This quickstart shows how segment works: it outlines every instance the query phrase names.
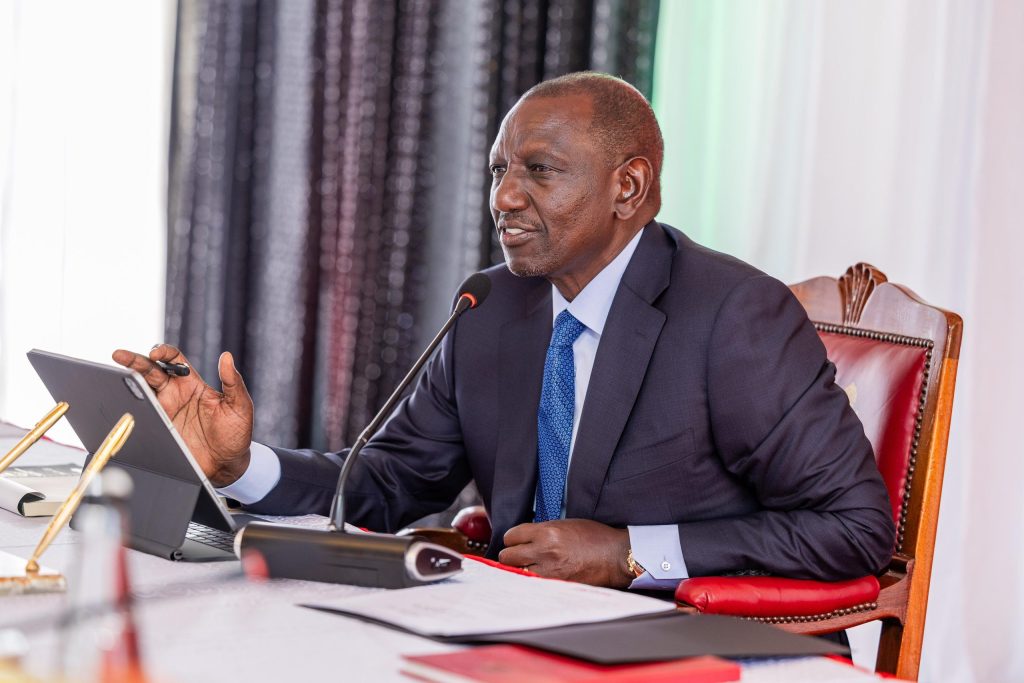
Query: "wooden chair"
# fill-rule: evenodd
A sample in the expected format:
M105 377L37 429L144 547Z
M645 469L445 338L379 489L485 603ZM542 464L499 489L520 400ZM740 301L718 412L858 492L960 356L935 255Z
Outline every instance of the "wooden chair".
M871 265L859 262L839 278L819 277L790 287L813 321L837 370L837 383L846 390L872 444L891 499L898 532L891 564L883 576L833 583L766 577L702 577L682 581L675 595L683 610L749 617L776 624L789 631L810 634L828 633L880 619L882 626L876 669L903 678L916 679L918 673L962 327L961 316L929 305L905 287L887 282L886 276Z
M882 625L876 670L914 679L918 673L946 451L963 321L958 315L927 304L906 287L887 282L885 275L871 265L858 263L839 278L819 277L790 287L817 328L832 361L837 365L837 379L863 422L891 498L898 534L890 566L883 575L833 583L770 577L700 577L682 581L675 594L681 610L756 618L796 633L823 634L881 619ZM485 511L479 507L462 510L450 529L410 530L465 552L483 555L491 532Z
M422 527L401 529L397 534L398 536L415 535L463 554L482 556L486 555L492 533L488 514L483 505L472 505L459 511L448 528Z

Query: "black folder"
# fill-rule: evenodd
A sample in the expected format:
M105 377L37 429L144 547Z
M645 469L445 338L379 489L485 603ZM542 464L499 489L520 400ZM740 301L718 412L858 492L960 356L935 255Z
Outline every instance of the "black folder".
M600 664L624 664L668 660L707 655L731 658L756 658L824 655L829 654L850 655L847 647L819 638L794 634L760 622L725 616L684 614L677 612L648 617L520 632L467 637L460 642L515 643Z

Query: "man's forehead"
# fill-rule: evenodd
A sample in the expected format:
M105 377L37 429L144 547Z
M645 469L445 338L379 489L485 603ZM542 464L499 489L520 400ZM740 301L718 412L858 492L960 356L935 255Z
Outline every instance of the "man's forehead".
M514 148L542 143L553 144L564 142L567 135L573 132L586 133L590 128L593 112L593 100L586 94L572 94L561 96L534 96L521 101L505 116L492 149L492 153L502 147L510 145Z

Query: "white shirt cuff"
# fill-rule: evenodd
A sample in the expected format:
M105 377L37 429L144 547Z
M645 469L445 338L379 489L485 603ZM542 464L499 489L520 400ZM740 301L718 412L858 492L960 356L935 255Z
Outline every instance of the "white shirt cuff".
M262 499L277 485L281 475L281 468L279 459L272 449L265 445L253 442L250 445L250 463L243 475L233 483L227 486L216 489L219 494L235 500L244 505L254 503Z
M681 580L689 577L682 551L678 527L674 525L627 526L634 560L645 569L645 573L635 579L629 587L632 589L674 590Z

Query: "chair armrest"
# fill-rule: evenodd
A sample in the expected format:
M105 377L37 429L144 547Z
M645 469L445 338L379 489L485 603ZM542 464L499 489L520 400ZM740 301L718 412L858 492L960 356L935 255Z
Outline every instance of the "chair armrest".
M452 521L452 527L462 533L472 542L486 545L490 542L492 530L488 515L483 506L478 505L462 508Z
M483 506L470 506L459 511L453 520L450 528L407 528L398 532L398 536L415 535L463 554L486 555L492 533L489 518Z
M872 575L840 582L826 582L770 577L700 577L682 580L674 593L677 603L692 606L702 613L764 618L820 615L873 603L878 599L880 588L879 580Z

